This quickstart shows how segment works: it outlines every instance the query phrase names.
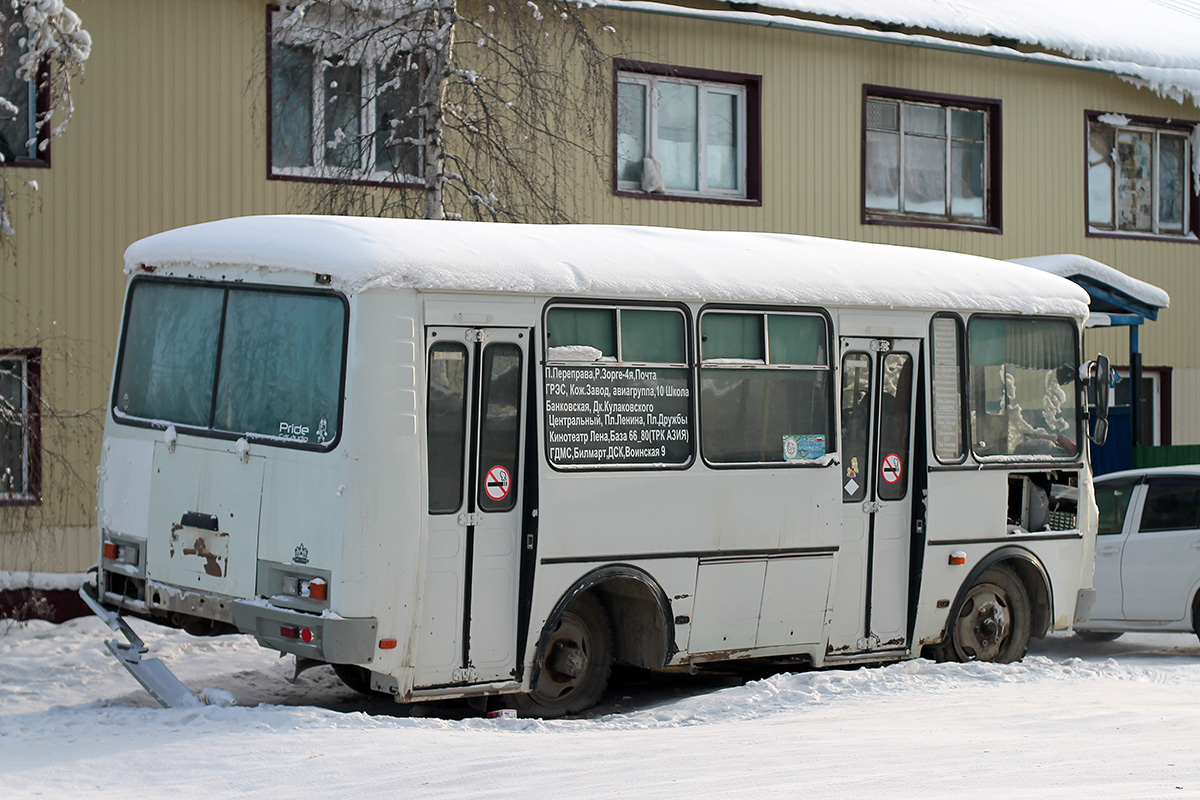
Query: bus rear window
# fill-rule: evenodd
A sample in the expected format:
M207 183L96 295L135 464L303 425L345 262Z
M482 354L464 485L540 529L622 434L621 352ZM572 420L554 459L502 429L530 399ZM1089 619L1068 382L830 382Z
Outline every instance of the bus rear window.
M131 290L114 394L114 417L121 422L162 426L168 424L226 434L327 448L337 440L345 343L346 307L341 297L331 294L141 280Z

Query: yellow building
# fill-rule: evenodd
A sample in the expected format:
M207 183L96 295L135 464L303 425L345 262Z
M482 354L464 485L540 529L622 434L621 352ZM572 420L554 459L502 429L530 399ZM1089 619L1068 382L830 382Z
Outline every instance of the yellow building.
M1057 19L1059 11L1016 0L963 20L935 1L902 3L781 0L755 5L697 1L675 5L610 0L595 12L613 27L606 93L595 98L604 121L596 146L605 153L601 171L581 167L571 210L576 221L790 232L961 251L1006 259L1067 253L1088 257L1169 292L1171 307L1139 333L1147 391L1141 433L1143 444L1200 444L1200 323L1192 310L1200 299L1200 208L1195 167L1200 117L1200 11L1170 10L1146 0L1126 4L1118 21ZM262 0L89 0L77 7L94 43L69 130L48 148L15 153L0 169L9 186L11 226L0 264L0 388L13 404L28 411L0 451L0 571L78 572L95 562L94 480L123 297L122 252L131 241L165 229L228 216L312 210L312 193L338 156L321 142L322 103L287 105L284 88L374 80L370 66L335 67L297 46L268 60L272 13ZM1128 363L1128 333L1095 331L1086 345ZM354 123L370 130L384 112L364 106ZM377 164L363 163L358 179L375 181ZM420 152L398 156L417 172Z

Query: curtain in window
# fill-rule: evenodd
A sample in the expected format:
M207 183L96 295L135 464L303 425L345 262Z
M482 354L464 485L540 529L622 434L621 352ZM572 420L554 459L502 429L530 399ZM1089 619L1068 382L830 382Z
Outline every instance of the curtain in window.
M656 159L660 163L665 184L668 189L696 191L698 187L697 162L699 141L698 86L661 81L658 83L659 93L658 127Z
M403 68L403 60L399 58L390 71L376 66L376 121L374 167L376 171L406 176L420 176L423 172L420 147L405 139L417 140L421 133L420 119L416 112L419 104L420 70Z
M24 462L25 458L26 404L26 379L23 359L0 359L0 495L22 493L26 491Z
M1159 196L1159 230L1180 233L1184 231L1184 195L1188 170L1184 162L1186 149L1184 139L1175 136L1160 136L1158 192Z
M349 168L359 168L362 144L360 116L363 102L361 70L357 64L345 64L337 66L329 66L324 69L323 81L325 88L325 162L331 166Z
M0 154L5 162L11 162L18 158L37 158L36 142L31 142L36 136L35 124L36 96L32 85L18 76L20 57L24 49L20 42L28 36L28 30L22 23L6 20L4 25L0 27L0 40L2 47L0 54L0 96L11 102L15 107L0 108Z
M1106 126L1093 128L1089 131L1088 144L1088 206L1089 220L1091 224L1108 227L1113 225L1113 187L1114 167L1113 163L1114 131Z
M708 91L706 95L706 180L707 188L734 190L738 189L738 166L737 159L738 143L736 139L738 112L736 95Z
M272 167L300 167L312 165L312 104L313 60L310 50L277 44L272 51L271 101Z
M618 87L618 107L617 114L618 142L618 180L625 181L640 182L642 178L642 165L646 155L646 97L647 87L641 84L621 83Z

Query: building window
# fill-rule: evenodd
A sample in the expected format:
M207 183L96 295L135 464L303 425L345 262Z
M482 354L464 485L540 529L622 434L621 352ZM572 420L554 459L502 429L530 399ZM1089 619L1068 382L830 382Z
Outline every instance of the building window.
M423 173L422 126L418 112L421 71L415 58L391 48L362 45L345 48L343 52L329 52L330 44L343 38L325 34L334 24L306 17L304 22L285 28L283 11L271 13L269 103L270 111L270 176L403 184L421 182Z
M0 96L9 102L0 104L0 164L27 166L48 166L48 138L39 134L39 120L44 112L44 98L40 95L36 83L19 77L20 58L25 51L24 43L28 34L24 24L18 24L0 25L0 40L2 48L0 55Z
M35 350L0 351L0 503L25 503L38 501L40 487L40 477L38 443L38 405L40 370L40 353Z
M758 134L759 78L758 77L626 63L618 64L616 115L616 182L618 192L687 198L707 198L736 201L758 198Z
M1133 119L1121 115L1090 113L1088 117L1088 220L1090 232L1176 236L1186 235L1193 230L1191 217L1194 203L1189 181L1191 170L1191 126L1168 125L1163 122Z
M991 229L999 229L999 101L915 94L867 86L864 103L863 174L864 223L936 224Z

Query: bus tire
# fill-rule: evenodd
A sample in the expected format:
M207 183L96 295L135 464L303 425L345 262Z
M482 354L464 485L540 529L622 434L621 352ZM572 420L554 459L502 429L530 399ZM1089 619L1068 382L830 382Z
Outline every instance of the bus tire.
M984 571L967 592L956 617L950 621L946 654L949 659L962 662L977 661L1008 663L1021 659L1026 653L1031 630L1031 606L1027 591L1012 569L997 564Z
M613 640L608 616L603 607L592 594L584 592L563 613L539 658L536 684L530 692L514 696L513 703L521 716L549 718L579 713L595 705L600 699L607 685L613 661Z
M350 689L364 695L374 697L385 697L390 696L385 693L372 689L370 683L370 671L362 666L347 664L332 664L333 669L338 678Z

